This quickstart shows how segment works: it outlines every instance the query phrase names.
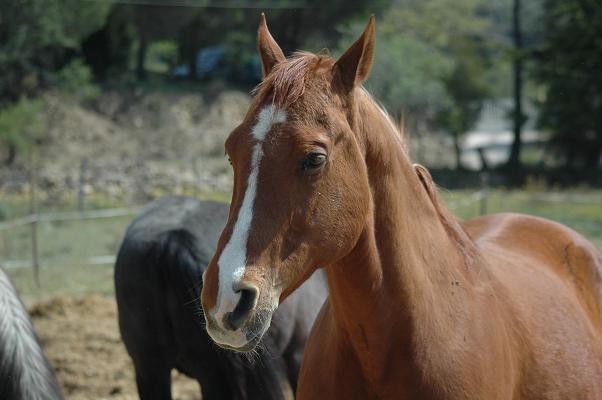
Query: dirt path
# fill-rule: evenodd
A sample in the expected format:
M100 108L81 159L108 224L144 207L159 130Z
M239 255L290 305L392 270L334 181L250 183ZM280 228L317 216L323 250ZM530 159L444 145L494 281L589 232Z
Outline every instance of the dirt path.
M31 307L30 312L45 352L56 372L67 399L80 400L92 400L109 399L131 400L138 399L136 390L132 363L120 339L117 325L116 306L114 299L110 297L97 295L90 295L83 297L56 297ZM174 372L173 389L174 399L181 400L201 399L197 382Z

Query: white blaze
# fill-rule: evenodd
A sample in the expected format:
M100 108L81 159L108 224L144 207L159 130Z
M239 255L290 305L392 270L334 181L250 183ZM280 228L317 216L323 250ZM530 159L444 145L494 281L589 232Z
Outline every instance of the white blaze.
M256 125L252 129L251 134L257 141L252 150L251 166L245 193L230 239L224 248L218 261L219 275L219 281L217 305L213 316L220 325L225 313L233 311L239 301L240 293L234 293L233 285L239 282L244 275L247 258L247 246L249 231L253 217L253 206L256 195L258 171L263 153L262 147L264 139L275 123L285 123L286 115L284 111L278 109L273 105L267 105L260 111ZM247 343L243 334L240 339L242 344Z

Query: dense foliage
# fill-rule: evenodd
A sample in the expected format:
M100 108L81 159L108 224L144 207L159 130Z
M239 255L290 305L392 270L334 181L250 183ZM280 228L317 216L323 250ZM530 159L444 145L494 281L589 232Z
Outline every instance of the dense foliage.
M101 85L116 87L133 84L150 76L161 76L165 79L223 79L250 89L257 81L258 60L255 51L255 35L259 12L265 10L273 34L287 55L300 48L318 52L325 46L336 56L351 43L363 28L368 14L375 13L378 21L378 49L368 88L396 118L403 116L412 133L439 132L451 135L455 144L458 168L462 135L473 128L479 118L484 100L508 98L512 95L512 61L519 59L526 64L524 97L541 102L541 126L550 132L555 147L568 167L599 167L602 144L602 5L599 0L537 0L523 3L521 14L524 49L513 49L512 14L513 0L338 0L326 2L318 0L250 1L180 0L175 7L161 0L138 2L61 0L16 0L0 2L0 114L9 113L7 121L12 121L13 106L29 109L22 99L35 97L49 88L58 87L76 100L85 101L95 98ZM14 127L0 131L0 157L14 159L17 149L24 148ZM221 63L214 74L196 75L201 49L217 49ZM512 108L506 112L512 118Z
M0 104L17 101L22 95L32 95L47 84L49 76L63 66L78 53L80 44L84 37L103 24L109 6L108 2L83 2L76 0L59 0L53 1L35 0L0 1Z
M490 22L479 12L483 2L476 0L458 0L449 8L449 3L439 0L398 0L395 5L379 22L378 49L372 75L368 83L369 90L396 116L403 114L405 122L413 133L442 130L452 135L455 143L457 164L459 168L460 136L471 129L478 118L482 103L489 94L484 81L490 51L484 42L483 36ZM350 27L341 45L341 49L361 30L359 23Z
M541 124L553 134L553 146L563 157L565 165L572 168L594 168L599 165L602 151L602 3L597 0L545 0L544 29L544 44L542 50L536 54L539 81L545 85L546 92L542 107Z

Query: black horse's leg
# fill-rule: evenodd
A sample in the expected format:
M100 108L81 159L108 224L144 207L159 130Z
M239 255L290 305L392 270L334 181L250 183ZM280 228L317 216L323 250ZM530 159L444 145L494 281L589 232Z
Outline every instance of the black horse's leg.
M199 374L196 378L199 383L203 400L209 400L236 399L235 391L234 389L229 381L224 378L223 374L215 367L211 368L203 368L202 374ZM236 374L235 370L230 373Z
M300 339L295 335L291 340L291 342L286 350L283 355L284 360L286 365L287 375L290 384L293 391L295 392L297 386L298 376L303 356L303 347L305 342Z
M171 368L167 367L167 363L163 362L153 362L149 360L141 361L135 363L136 381L139 395L141 400L171 400Z

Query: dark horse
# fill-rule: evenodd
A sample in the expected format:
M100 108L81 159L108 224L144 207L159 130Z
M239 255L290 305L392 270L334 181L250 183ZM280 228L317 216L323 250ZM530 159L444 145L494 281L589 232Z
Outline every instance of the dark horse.
M142 399L171 399L170 371L175 368L199 382L204 400L219 399L279 399L294 392L304 346L315 317L327 294L325 279L318 277L301 288L299 294L290 298L279 308L271 327L255 360L220 348L213 344L202 325L202 311L199 307L202 274L216 248L218 238L227 220L229 208L227 204L197 200L184 197L166 197L153 202L146 206L129 226L118 254L115 269L115 283L121 335L135 366L138 391Z
M55 375L46 359L40 346L28 314L20 300L9 278L4 271L0 268L0 400L55 400L63 398Z

